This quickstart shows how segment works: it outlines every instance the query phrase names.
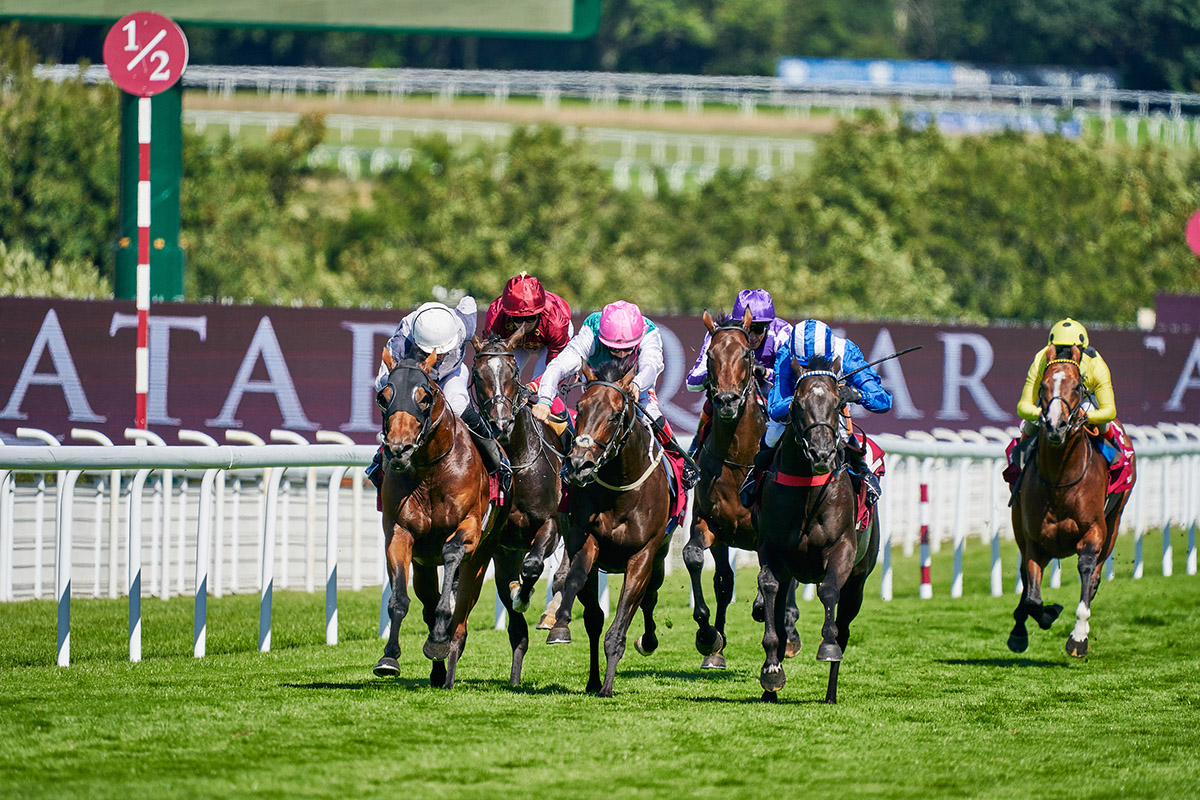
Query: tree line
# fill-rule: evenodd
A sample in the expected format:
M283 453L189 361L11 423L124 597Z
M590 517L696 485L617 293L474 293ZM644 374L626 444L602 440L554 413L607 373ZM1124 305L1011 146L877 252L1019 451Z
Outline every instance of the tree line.
M1157 292L1193 292L1200 283L1200 261L1186 248L1183 226L1200 203L1200 156L1184 158L1152 146L1132 147L1012 133L960 138L894 125L877 116L842 125L821 139L810 169L762 179L747 170L723 169L705 184L671 192L664 174L656 197L618 189L582 145L551 126L523 129L496 146L453 147L441 136L419 140L412 165L355 182L309 164L308 155L325 137L321 118L309 117L258 146L231 138L206 139L185 130L182 224L188 299L409 306L430 297L435 284L495 297L509 276L526 269L582 309L625 297L653 310L695 311L728 303L741 287L767 286L785 315L952 320L1041 320L1065 315L1127 325ZM1 43L0 148L0 292L84 295L102 292L112 276L117 207L117 101L113 89L33 80L30 50L13 38Z

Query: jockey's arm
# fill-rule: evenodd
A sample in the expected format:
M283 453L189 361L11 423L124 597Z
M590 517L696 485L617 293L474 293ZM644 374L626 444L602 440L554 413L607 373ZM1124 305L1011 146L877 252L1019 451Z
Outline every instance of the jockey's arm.
M467 295L460 299L455 310L455 314L463 325L465 332L464 341L469 339L475 334L477 327L477 321L478 309L474 297Z
M849 382L861 393L860 405L872 413L883 413L891 410L893 398L891 394L882 384L880 377L873 367L867 367L849 378ZM848 372L858 369L867 363L861 351L855 343L846 340L844 371Z
M698 392L704 390L707 377L707 351L710 345L711 335L706 333L700 352L696 361L686 380L686 390L693 392Z
M1029 367L1017 410L1018 415L1022 420L1036 421L1040 419L1041 409L1037 402L1041 378L1046 366L1046 358L1044 350L1040 350Z
M768 398L768 412L770 419L781 422L786 420L796 383L796 377L792 364L793 359L790 338L779 347L776 356L774 374L775 380L771 387Z
M1088 411L1087 418L1088 423L1092 425L1104 425L1115 420L1116 414L1115 397L1111 381L1111 374L1109 369L1101 356L1097 353L1089 359L1087 373L1084 377L1086 387L1095 397L1096 407Z
M639 346L637 371L633 381L639 394L643 391L654 389L658 378L664 369L663 345L660 331L656 329L646 333Z
M542 375L538 388L539 402L547 405L551 403L557 395L559 382L577 373L595 350L595 342L591 328L583 326L578 333L569 340L565 348L550 361Z

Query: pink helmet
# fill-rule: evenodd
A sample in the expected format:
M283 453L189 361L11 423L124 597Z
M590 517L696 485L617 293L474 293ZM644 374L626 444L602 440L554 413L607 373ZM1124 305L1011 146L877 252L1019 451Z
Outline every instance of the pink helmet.
M604 307L601 313L599 328L599 338L602 343L612 349L626 349L638 346L645 332L645 321L639 307L635 304L624 301L617 301Z

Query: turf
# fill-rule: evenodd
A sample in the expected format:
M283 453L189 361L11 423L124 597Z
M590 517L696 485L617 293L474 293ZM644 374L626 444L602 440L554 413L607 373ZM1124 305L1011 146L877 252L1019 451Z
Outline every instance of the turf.
M1129 579L1131 542L1124 540L1119 551L1118 580L1103 584L1094 606L1090 657L1071 660L1063 649L1079 593L1073 561L1065 564L1063 588L1044 592L1067 609L1049 633L1031 628L1031 649L1015 656L1004 647L1015 597L987 595L987 552L977 545L968 551L965 598L948 599L950 552L935 557L933 601L916 599L917 560L896 556L895 601L880 602L876 576L843 665L838 706L822 705L827 668L811 660L819 633L820 605L801 603L803 652L785 665L789 680L776 705L760 703L761 629L748 616L755 574L742 569L729 627L728 671L699 671L683 572L670 575L659 606L661 648L646 660L629 647L619 670L613 700L583 694L588 649L581 622L574 623L575 645L547 647L540 633L526 659L523 686L509 688L507 637L490 629L490 603L479 609L453 691L429 689L418 613L403 628L402 678L384 681L369 674L383 647L376 637L378 589L341 595L342 644L323 646L323 597L291 593L277 594L272 653L256 653L257 597L211 599L208 658L191 659L191 602L146 600L144 662L127 663L124 602L84 599L73 603L72 667L54 667L54 606L44 601L0 606L0 797L350 797L760 797L782 793L811 797L1194 797L1199 769L1200 579L1183 574L1182 540L1176 540L1176 576ZM1009 543L1004 563L1016 561Z

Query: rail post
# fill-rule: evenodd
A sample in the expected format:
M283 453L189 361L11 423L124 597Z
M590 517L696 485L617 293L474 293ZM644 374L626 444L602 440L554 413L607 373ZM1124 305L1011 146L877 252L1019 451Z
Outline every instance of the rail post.
M122 479L120 470L111 470L110 476L109 531L109 549L108 596L115 599L119 593L119 551L118 540L119 518L119 505ZM73 439L110 447L115 445L109 437L97 431L78 428L72 428L71 435Z
M929 529L930 523L929 485L934 459L927 457L921 460L919 489L920 495L919 521L920 525L920 578L919 597L923 599L932 599L930 543Z
M83 470L68 470L58 495L58 501L56 551L56 575L55 592L57 600L57 665L66 668L70 663L70 600L71 596L73 499L74 486Z

